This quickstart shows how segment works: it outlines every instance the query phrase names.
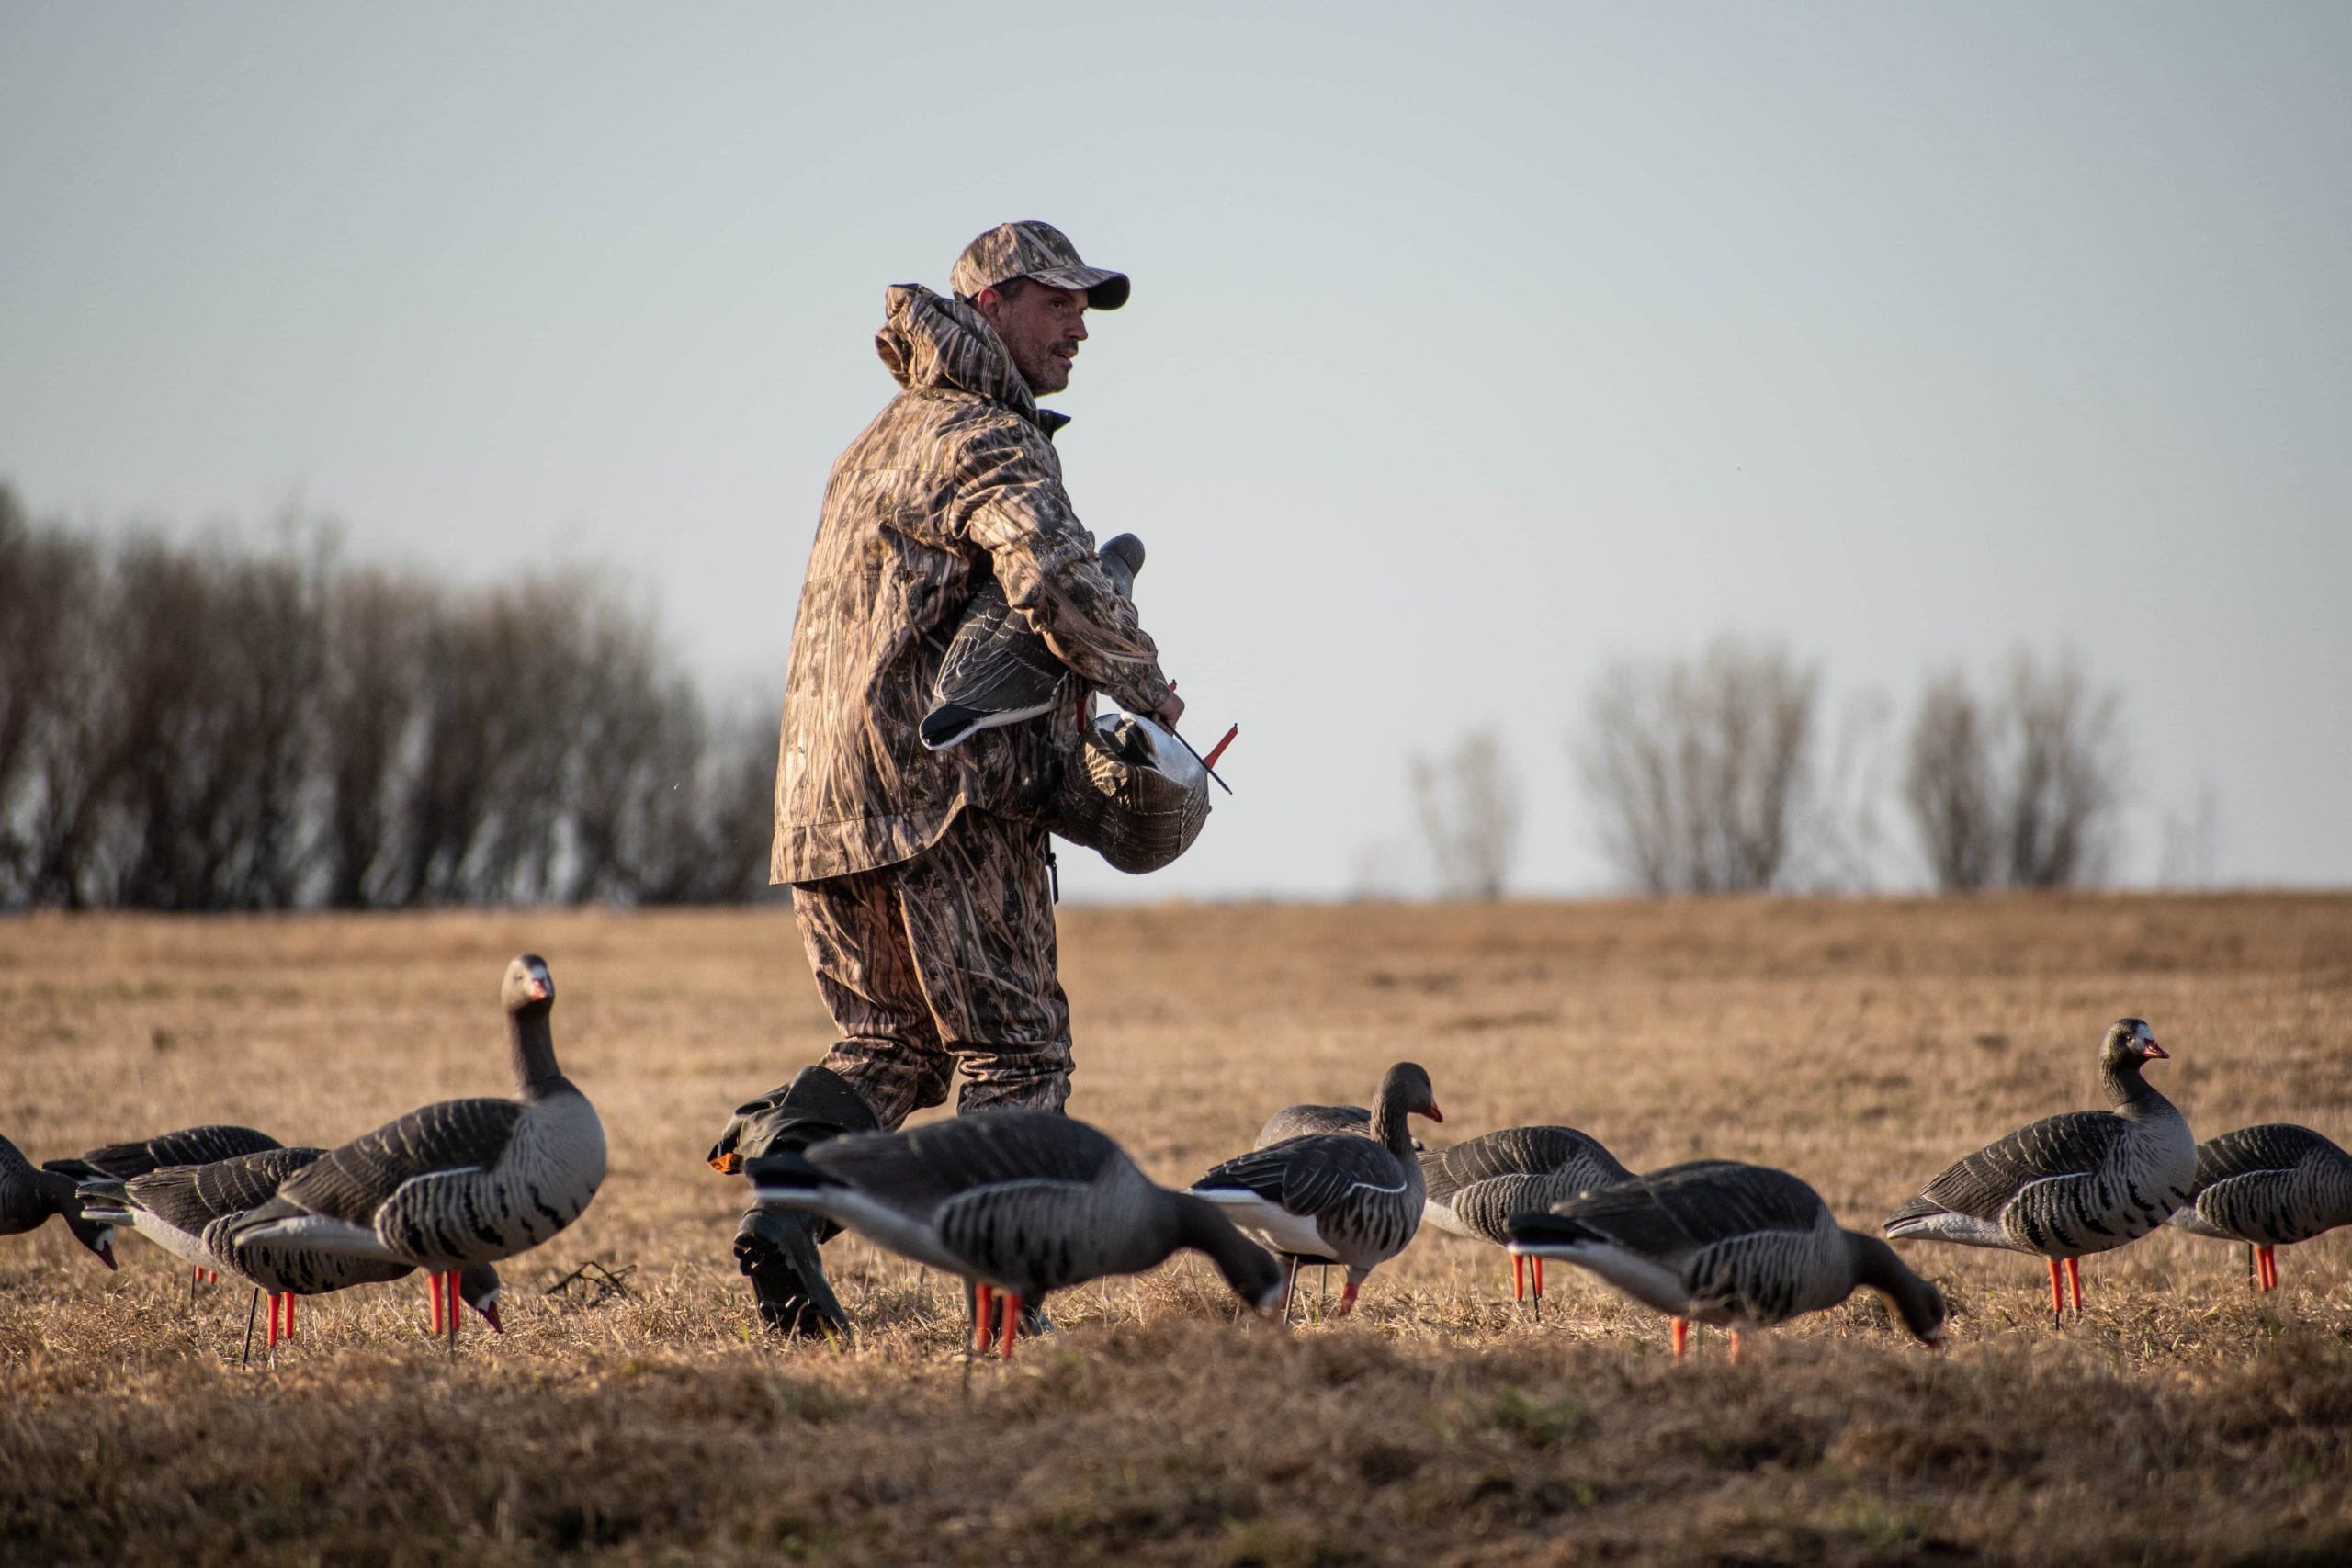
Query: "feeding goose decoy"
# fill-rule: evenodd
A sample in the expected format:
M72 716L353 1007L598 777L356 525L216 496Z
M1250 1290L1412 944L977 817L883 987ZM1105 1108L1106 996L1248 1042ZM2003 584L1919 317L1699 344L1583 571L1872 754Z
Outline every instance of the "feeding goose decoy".
M934 680L932 705L918 727L922 744L933 750L954 748L980 729L1011 724L1048 712L1059 698L1069 671L1022 614L1012 608L993 574L988 574L972 594ZM1101 568L1121 597L1132 597L1133 581L1146 558L1143 545L1133 534L1122 534L1104 543L1098 553Z
M549 1021L555 989L545 960L525 953L508 966L501 995L510 1023L510 1055L518 1098L455 1100L424 1106L332 1150L286 1180L276 1198L244 1216L233 1230L239 1246L277 1242L439 1271L444 1292L463 1291L457 1275L469 1264L496 1262L541 1244L575 1220L594 1198L606 1169L605 1140L595 1109L557 1065Z
M2194 1189L2199 1158L2194 1136L2177 1108L2142 1078L2144 1063L2167 1056L2143 1021L2125 1017L2110 1026L2101 1044L2100 1069L2113 1111L2075 1111L2038 1121L1953 1164L1886 1219L1883 1231L1891 1239L1924 1239L2042 1255L2049 1267L2054 1316L2063 1314L2062 1261L2078 1318L2082 1303L2078 1258L2123 1246L2165 1224Z
M287 1179L321 1159L323 1149L280 1147L200 1165L168 1166L131 1179L93 1178L81 1187L86 1212L130 1228L199 1268L242 1277L270 1298L269 1347L295 1333L295 1299L367 1284L389 1282L414 1271L409 1264L364 1258L276 1241L238 1241L237 1233L248 1214L275 1197ZM498 1278L485 1265L462 1281L461 1295L497 1329ZM440 1329L437 1291L435 1328Z
M1337 1262L1348 1269L1339 1315L1350 1314L1369 1270L1400 1252L1418 1228L1423 1210L1423 1178L1406 1120L1412 1113L1442 1122L1427 1072L1415 1063L1397 1063L1386 1072L1373 1111L1371 1138L1343 1133L1313 1134L1288 1139L1219 1164L1193 1184L1191 1191L1221 1208L1244 1232L1262 1238L1289 1260L1292 1284L1301 1263Z
M1559 1125L1531 1125L1504 1129L1421 1156L1426 1220L1451 1234L1509 1247L1510 1218L1616 1184L1633 1174L1597 1140L1576 1129ZM1512 1253L1514 1299L1526 1299L1530 1261L1537 1313L1544 1294L1543 1256L1525 1258Z
M1008 1110L965 1116L896 1133L851 1134L745 1162L758 1202L820 1214L902 1255L975 1284L976 1349L998 1340L1001 1357L1012 1357L1022 1308L1038 1306L1047 1293L1102 1277L1147 1271L1183 1247L1207 1254L1234 1292L1254 1310L1269 1310L1283 1283L1280 1267L1207 1202L1153 1184L1112 1138L1082 1122L1054 1111ZM1002 1332L995 1332L996 1298L1001 1298Z
M1589 1270L1629 1297L1670 1317L1674 1357L1684 1356L1690 1320L1729 1326L1736 1360L1741 1327L1767 1327L1835 1305L1863 1285L1883 1293L1913 1335L1931 1347L1939 1343L1946 1314L1940 1292L1909 1269L1883 1240L1842 1228L1813 1188L1786 1171L1729 1161L1707 1160L1678 1165L1510 1220L1510 1250L1516 1255L1560 1259Z
M112 1226L88 1218L82 1205L74 1179L60 1171L33 1166L11 1141L0 1135L0 1235L18 1235L35 1230L53 1215L60 1216L73 1235L111 1270L118 1267L112 1249Z
M2245 1243L2251 1250L2250 1273L2258 1291L2268 1292L2278 1285L2275 1248L2298 1243L2352 1222L2352 1156L2321 1134L2295 1124L2269 1123L2238 1129L2199 1145L2191 1199L2171 1215L2169 1223L2195 1235Z
M233 1124L206 1124L163 1133L146 1139L128 1140L92 1149L77 1156L62 1157L44 1162L43 1168L64 1175L77 1183L96 1179L125 1180L170 1166L198 1165L281 1147L280 1141L254 1128ZM214 1270L198 1263L190 1282L192 1303L195 1285Z

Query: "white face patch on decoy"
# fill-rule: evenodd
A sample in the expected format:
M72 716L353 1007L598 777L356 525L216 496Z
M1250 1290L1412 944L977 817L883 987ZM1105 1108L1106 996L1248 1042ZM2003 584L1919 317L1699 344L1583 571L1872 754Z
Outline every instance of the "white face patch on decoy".
M2166 1059L2169 1055L2157 1043L2149 1026L2143 1021L2138 1021L2133 1032L2133 1044L2143 1059Z

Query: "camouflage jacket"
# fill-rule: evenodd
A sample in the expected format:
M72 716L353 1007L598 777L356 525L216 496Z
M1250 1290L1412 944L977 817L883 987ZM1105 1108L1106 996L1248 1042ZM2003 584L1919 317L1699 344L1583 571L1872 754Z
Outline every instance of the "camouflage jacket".
M997 333L967 305L913 285L890 288L876 350L903 389L834 463L795 622L781 735L771 877L776 883L815 881L902 862L930 846L966 804L1012 816L1044 816L1063 755L1075 739L1090 688L1104 691L1130 710L1152 711L1169 695L1153 642L1097 566L1093 538L1070 507L1050 435L1065 420L1038 407ZM1054 713L978 734L947 752L925 750L917 734L942 658L978 578L989 572L1077 677Z

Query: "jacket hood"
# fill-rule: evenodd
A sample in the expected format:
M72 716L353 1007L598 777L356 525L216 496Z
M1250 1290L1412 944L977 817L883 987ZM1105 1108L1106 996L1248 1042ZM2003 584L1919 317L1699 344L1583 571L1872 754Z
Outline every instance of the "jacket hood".
M1034 396L998 334L978 312L962 301L939 295L920 285L895 285L886 290L886 321L876 335L876 351L899 384L909 390L943 387L968 392L1004 404L1032 421L1045 423Z

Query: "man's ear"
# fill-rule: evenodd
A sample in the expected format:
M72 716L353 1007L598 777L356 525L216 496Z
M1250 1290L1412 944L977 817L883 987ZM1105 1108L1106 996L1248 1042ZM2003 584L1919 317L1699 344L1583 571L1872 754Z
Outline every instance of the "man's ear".
M986 317L992 318L992 313L1002 302L1003 297L999 288L992 285L984 287L972 297L972 304Z

